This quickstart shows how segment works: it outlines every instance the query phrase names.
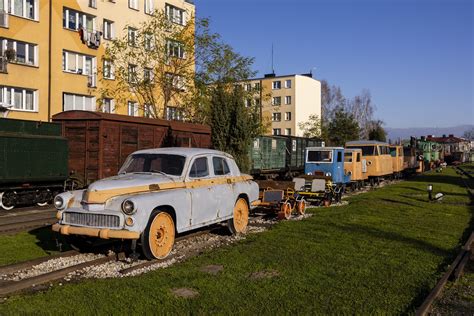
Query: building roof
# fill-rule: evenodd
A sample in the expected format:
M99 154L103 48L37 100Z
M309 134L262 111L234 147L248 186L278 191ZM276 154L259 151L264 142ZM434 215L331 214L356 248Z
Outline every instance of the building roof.
M252 78L247 81L250 81L259 80L272 79L276 79L288 77L293 77L300 76L305 77L318 81L317 79L313 78L311 73L307 73L309 74L296 74L280 75L276 76L278 75L268 74L266 74L262 77Z

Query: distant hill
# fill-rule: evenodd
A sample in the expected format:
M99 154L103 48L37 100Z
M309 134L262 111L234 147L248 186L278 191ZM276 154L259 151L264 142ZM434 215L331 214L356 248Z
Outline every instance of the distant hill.
M412 128L384 128L387 132L387 141L389 138L392 142L399 139L409 139L410 136L415 136L417 137L429 135L434 135L440 138L443 134L447 135L452 134L455 136L461 137L464 133L466 131L474 127L474 125L459 125L459 126L440 128L435 127L433 128L428 127Z

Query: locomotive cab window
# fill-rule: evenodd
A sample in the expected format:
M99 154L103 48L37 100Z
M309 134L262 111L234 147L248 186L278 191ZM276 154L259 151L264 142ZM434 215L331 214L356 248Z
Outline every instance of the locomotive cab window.
M219 175L225 175L230 174L230 170L227 163L225 159L220 157L213 157L212 162L213 160L214 175L218 176Z
M345 152L344 155L344 162L352 162L353 160L353 153L351 152Z
M328 163L332 162L332 152L330 151L308 151L307 160L307 162L312 163L310 162L324 163Z
M358 153L357 154L356 162L360 162L361 160L361 155L362 154Z
M349 147L352 148L357 148L362 150L362 155L365 156L377 156L378 154L377 147L375 146L358 146L356 147Z
M393 147L394 148L390 148L390 155L393 157L397 157L397 148Z
M338 151L337 154L337 162L342 162L342 152Z

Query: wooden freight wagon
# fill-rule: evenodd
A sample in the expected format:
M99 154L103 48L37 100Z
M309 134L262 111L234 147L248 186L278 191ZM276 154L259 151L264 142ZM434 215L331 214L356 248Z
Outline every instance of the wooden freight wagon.
M209 148L211 144L210 128L205 125L129 116L107 113L84 111L64 111L53 116L53 121L62 123L63 136L69 140L69 171L80 184L87 185L99 179L116 175L119 169L128 155L137 150L143 149L165 147L194 147Z

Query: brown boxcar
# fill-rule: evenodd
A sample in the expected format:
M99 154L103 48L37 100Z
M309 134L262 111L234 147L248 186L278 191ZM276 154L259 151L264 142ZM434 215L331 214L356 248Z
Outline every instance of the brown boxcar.
M211 144L210 127L203 125L147 118L97 112L83 111L64 111L53 116L53 121L62 123L63 136L69 140L69 172L77 179L80 184L87 185L99 179L115 175L128 155L137 150L150 148L169 147L196 147L209 148Z

